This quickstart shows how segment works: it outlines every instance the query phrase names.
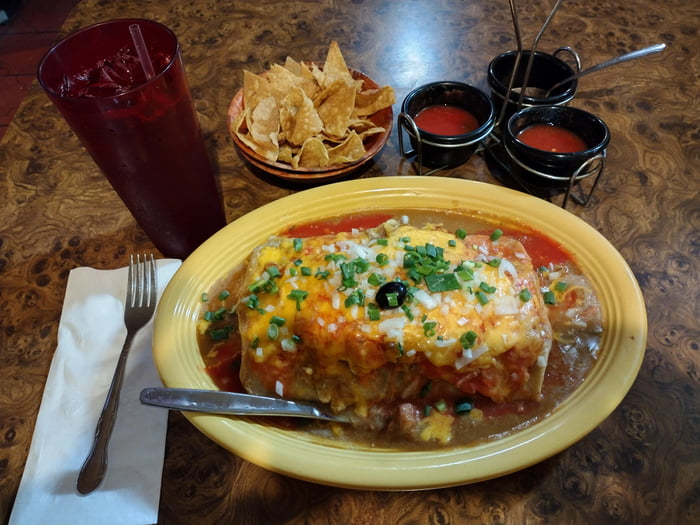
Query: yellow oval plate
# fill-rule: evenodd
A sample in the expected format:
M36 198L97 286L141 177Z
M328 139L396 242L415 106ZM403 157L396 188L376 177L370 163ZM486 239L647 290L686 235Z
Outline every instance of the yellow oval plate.
M377 450L281 429L245 419L203 414L186 413L186 418L212 440L241 457L264 468L304 480L341 487L384 490L428 489L475 482L511 473L541 461L565 449L589 433L615 409L633 384L644 357L647 328L643 297L634 276L621 255L596 230L572 214L535 197L493 185L457 179L437 177L384 177L341 182L296 193L261 207L225 227L196 250L180 267L163 294L155 317L153 351L156 365L165 386L217 389L205 371L196 341L196 322L201 306L201 295L223 279L263 240L295 223L302 223L352 213L387 209L410 214L411 209L464 210L467 215L482 214L531 227L555 239L571 252L597 289L603 310L605 331L599 357L584 383L548 417L505 438L470 446L430 451Z

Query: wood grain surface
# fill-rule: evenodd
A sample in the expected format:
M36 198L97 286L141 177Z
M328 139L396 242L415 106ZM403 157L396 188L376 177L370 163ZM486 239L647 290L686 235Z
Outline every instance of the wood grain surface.
M615 0L565 0L537 47L548 53L565 44L580 53L584 67L661 41L669 46L663 53L583 77L572 105L598 114L612 131L606 169L589 207L570 205L568 209L599 230L627 259L644 292L648 315L648 349L636 383L615 412L582 441L540 464L505 477L471 485L421 492L364 492L325 487L274 474L242 460L214 444L177 413L170 415L159 522L163 524L405 524L691 524L700 522L700 120L700 4L695 0L619 2ZM178 35L196 105L217 170L229 222L259 206L300 189L254 173L237 154L225 126L227 105L241 84L243 69L259 72L289 55L298 59L323 60L330 39L338 40L349 65L397 91L396 115L403 97L413 88L430 81L459 80L487 90L486 69L493 56L516 47L507 0L286 0L222 2L211 0L83 0L67 18L63 35L96 21L132 16L151 18L167 24ZM68 272L74 267L117 268L127 264L128 253L154 249L56 110L35 82L0 145L0 522L6 522L20 481L53 352ZM384 150L360 176L415 174L415 165L400 155L396 128ZM529 46L554 2L516 1L524 45ZM481 155L475 155L465 164L442 174L498 184Z

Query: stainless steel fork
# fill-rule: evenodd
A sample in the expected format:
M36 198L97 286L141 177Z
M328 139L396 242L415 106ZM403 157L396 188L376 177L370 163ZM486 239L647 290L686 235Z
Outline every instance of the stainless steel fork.
M107 449L117 414L120 392L124 377L127 359L134 336L151 318L155 309L157 290L155 262L152 255L135 256L131 255L129 267L124 320L127 331L126 338L117 363L115 371L104 405L97 423L93 445L80 471L77 481L77 491L82 494L87 494L96 489L104 478L107 468Z

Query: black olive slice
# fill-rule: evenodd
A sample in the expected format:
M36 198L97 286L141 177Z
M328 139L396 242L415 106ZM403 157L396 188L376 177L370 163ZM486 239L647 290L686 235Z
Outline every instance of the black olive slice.
M406 297L408 289L404 283L397 281L390 281L381 286L377 292L375 300L381 309L391 309L400 307L403 303Z

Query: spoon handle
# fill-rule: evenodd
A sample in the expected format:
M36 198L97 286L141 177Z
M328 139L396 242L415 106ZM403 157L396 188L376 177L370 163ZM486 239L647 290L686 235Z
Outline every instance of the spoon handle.
M565 84L583 76L613 65L641 57L664 50L667 45L664 43L660 43L648 47L625 54L611 59L581 71L555 84L546 91L545 98L549 96L552 91Z

